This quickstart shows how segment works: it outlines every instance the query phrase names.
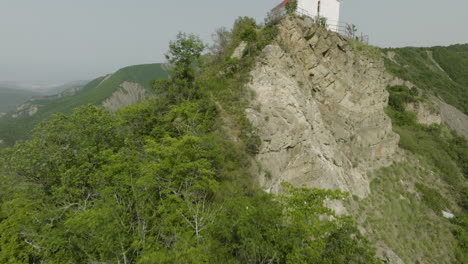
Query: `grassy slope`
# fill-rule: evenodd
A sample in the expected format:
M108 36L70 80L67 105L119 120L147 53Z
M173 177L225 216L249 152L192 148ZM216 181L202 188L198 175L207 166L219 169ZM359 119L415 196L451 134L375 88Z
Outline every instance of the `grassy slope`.
M406 103L424 100L408 88L403 86L389 87L390 97L389 106L385 112L391 117L394 131L401 136L399 145L404 151L404 160L389 167L381 169L374 174L371 184L371 195L363 200L356 199L350 202L349 206L354 209L354 215L368 232L369 238L381 246L383 244L390 248L407 263L467 263L468 259L467 239L468 228L466 224L468 204L468 149L466 141L458 136L445 125L423 125L416 122L415 114L404 109ZM442 210L455 213L456 217L454 221L442 217Z
M0 88L0 112L6 112L13 111L17 105L22 103L34 96L38 95L39 94L32 91L14 89L6 88Z
M70 114L76 107L87 104L100 104L119 88L120 84L126 81L138 83L149 89L151 80L161 78L166 78L168 73L162 68L160 64L147 64L141 65L131 66L121 69L112 75L111 77L104 81L104 77L97 78L89 83L80 91L76 94L72 96L49 101L37 101L37 103L42 105L38 113L31 117L21 117L17 119L8 119L0 120L0 138L5 140L6 144L10 145L19 139L24 139L28 137L32 129L40 122L49 118L56 113L61 113Z
M467 230L466 225L458 225L442 216L442 210L454 213L458 219L464 219L466 215L466 207L467 170L465 166L468 162L468 149L461 139L457 137L445 126L431 126L419 125L415 123L403 124L396 122L400 113L389 113L393 121L394 130L401 136L400 147L406 150L405 155L405 160L375 172L371 184L371 194L367 199L351 201L350 206L353 210L356 218L367 231L368 238L380 245L384 244L389 247L406 263L462 263L466 256L466 238L455 236L459 229L466 234Z
M435 172L428 169L424 161L416 161L412 163L397 163L387 168L381 169L374 175L375 179L371 183L372 194L367 198L358 202L356 214L362 225L368 231L367 236L378 244L384 244L391 248L405 263L435 263L439 264L446 263L454 263L456 240L451 232L453 226L449 220L442 217L440 210L433 210L431 205L425 202L422 192L416 187L423 183L430 183L430 190L446 191L447 187L438 180L439 175ZM442 208L448 211L452 206L448 199L443 198L440 202Z
M347 203L354 216L366 231L366 235L379 247L390 248L406 263L468 263L468 213L468 149L466 141L458 136L445 125L421 125L416 122L415 114L405 110L405 104L412 101L426 101L427 96L419 97L407 88L390 87L390 105L385 111L391 117L394 131L400 135L400 147L405 150L401 161L372 174L371 193L366 199L355 198ZM468 44L445 47L385 49L381 50L388 55L384 58L387 71L396 76L412 82L426 94L434 94L466 113L468 112ZM452 212L457 216L453 221L442 217L442 210ZM360 49L354 48L358 52L365 50L372 51L372 47L361 45ZM391 60L388 51L394 52L395 56Z
M457 45L459 46L426 48L411 48L411 47L395 49L383 49L384 52L392 51L396 54L393 61L389 59L385 59L385 63L388 71L401 78L412 82L420 88L442 98L446 102L454 106L466 114L468 114L468 79L467 75L468 63L468 45ZM433 53L433 57L443 69L443 71L439 70L436 64L430 58L428 51Z

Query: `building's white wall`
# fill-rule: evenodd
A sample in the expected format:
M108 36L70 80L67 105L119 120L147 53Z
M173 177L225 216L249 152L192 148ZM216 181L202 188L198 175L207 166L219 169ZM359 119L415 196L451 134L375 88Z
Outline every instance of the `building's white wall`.
M321 4L320 15L322 17L326 17L328 25L329 30L338 31L337 25L339 25L340 10L341 0L321 0ZM318 0L298 0L298 8L299 8L298 12L301 13L301 10L306 10L307 14L313 17L317 16Z
M327 21L329 25L333 25L335 26L339 25L340 9L341 2L338 0L322 0L321 6L322 6L320 15L327 18Z
M313 16L313 17L317 15L317 10L318 0L298 0L298 5L299 13L301 9L302 10L306 11L309 15Z

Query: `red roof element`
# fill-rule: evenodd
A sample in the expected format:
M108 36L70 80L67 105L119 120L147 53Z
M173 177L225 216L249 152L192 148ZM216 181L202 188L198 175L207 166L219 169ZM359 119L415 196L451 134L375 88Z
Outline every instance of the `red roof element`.
M275 9L283 6L287 3L291 1L292 0L285 0L277 6L276 5Z

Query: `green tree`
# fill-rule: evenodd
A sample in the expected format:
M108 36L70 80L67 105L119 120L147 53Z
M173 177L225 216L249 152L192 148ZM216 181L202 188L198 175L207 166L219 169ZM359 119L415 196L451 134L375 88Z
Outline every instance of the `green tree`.
M297 0L292 0L288 2L287 2L285 6L285 8L287 12L288 15L294 15L298 7L298 3Z
M125 129L120 128L120 120L102 107L89 105L76 109L72 115L68 116L61 114L56 115L54 119L41 123L33 132L32 140L18 143L10 152L5 161L7 170L11 173L41 186L48 193L53 193L56 199L66 202L74 203L85 199L89 196L94 197L94 187L99 184L101 179L95 177L94 173L107 162L106 157L124 145L124 139Z
M233 43L236 47L238 45L241 39L241 37L244 31L251 29L257 29L257 25L254 19L249 17L238 17L234 23L232 31Z
M216 29L214 34L212 34L213 43L209 48L210 52L213 56L216 59L220 59L227 55L227 49L229 44L230 44L232 37L231 31L227 30L224 26L220 28Z
M172 71L174 75L174 78L179 79L186 80L189 82L193 82L195 77L194 72L194 66L200 63L200 57L205 47L202 41L196 36L192 34L188 34L180 32L177 36L175 41L170 41L169 47L169 51L166 55L166 58L170 64L171 63L173 67Z
M168 54L166 54L166 58L172 67L170 71L172 75L169 80L158 80L153 83L153 87L160 96L165 96L173 103L178 103L185 99L191 99L197 97L197 91L195 83L195 79L196 67L201 67L201 56L205 46L201 40L196 35L179 32L175 40L170 42Z

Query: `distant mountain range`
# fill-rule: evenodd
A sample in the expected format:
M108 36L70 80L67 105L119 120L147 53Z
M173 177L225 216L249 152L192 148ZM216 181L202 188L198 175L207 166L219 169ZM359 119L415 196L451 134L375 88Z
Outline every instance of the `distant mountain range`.
M32 91L16 89L11 88L3 87L0 86L0 112L4 112L2 113L8 112L14 110L17 105L20 104L30 98L34 96L39 95L39 93Z
M163 78L168 78L168 73L166 67L162 64L147 64L126 67L119 70L113 74L102 76L86 83L82 81L74 82L58 86L41 93L24 90L14 89L0 89L0 103L3 107L0 111L0 142L3 142L0 146L11 146L16 140L28 138L32 129L40 122L49 119L54 113L62 113L69 114L77 107L87 104L103 105L110 110L116 110L126 105L135 103L145 97L146 94L151 93L150 84L151 80Z
M8 82L2 81L0 84L0 112L7 112L14 111L18 105L23 103L32 97L37 96L43 96L54 95L62 92L66 90L71 88L82 87L86 85L89 81L79 81L67 82L62 84L41 82L35 83L13 82Z

